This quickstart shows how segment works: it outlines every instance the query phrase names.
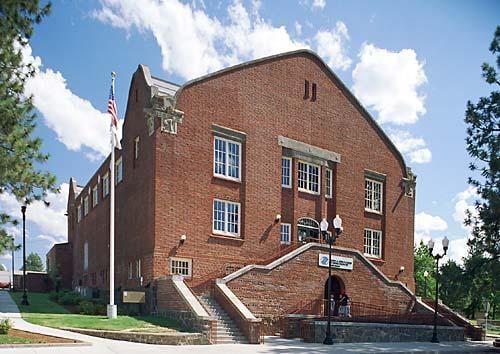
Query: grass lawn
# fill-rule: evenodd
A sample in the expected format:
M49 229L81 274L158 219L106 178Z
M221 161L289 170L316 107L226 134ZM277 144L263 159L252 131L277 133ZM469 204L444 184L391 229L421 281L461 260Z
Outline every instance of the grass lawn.
M0 334L0 344L20 344L35 343L37 342L26 338L24 338L15 336L11 336L6 334Z
M42 293L28 293L29 306L21 306L22 292L10 293L20 309L23 318L30 323L56 328L69 327L91 329L133 331L152 332L188 331L177 321L169 318L152 316L118 316L118 318L110 320L105 316L96 316L76 314L70 313L67 309L48 299L48 294Z

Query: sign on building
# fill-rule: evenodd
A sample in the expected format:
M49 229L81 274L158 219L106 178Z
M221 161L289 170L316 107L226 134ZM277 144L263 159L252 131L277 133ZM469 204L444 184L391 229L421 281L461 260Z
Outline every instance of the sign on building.
M353 270L353 260L352 258L337 256L332 256L331 262L332 268L349 270ZM327 254L320 253L319 256L318 265L321 267L328 267L328 263L329 255Z
M145 292L133 291L123 291L123 303L145 303Z

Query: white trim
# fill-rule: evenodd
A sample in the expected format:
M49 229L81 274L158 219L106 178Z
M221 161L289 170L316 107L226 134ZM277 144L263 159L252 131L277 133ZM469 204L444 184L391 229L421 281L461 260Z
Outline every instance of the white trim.
M192 259L190 258L173 257L169 257L169 273L172 275L179 275L184 277L191 278L192 276ZM182 262L186 262L188 266L187 268L188 272L187 276L186 274L173 273L172 270L172 263L173 261ZM176 267L179 268L181 267Z
M292 188L292 187L293 181L292 183L293 174L292 169L293 171L292 158L282 156L281 165L281 178L282 176L281 184L282 188ZM284 178L283 171L283 160L289 161L289 165L288 168L289 172L288 176L289 184L283 184L283 176Z
M241 182L242 170L242 154L241 143L237 141L228 139L215 135L213 145L213 175L218 178L239 182ZM238 146L238 178L229 176L228 153L228 143L232 143ZM226 148L225 152L226 156L225 169L225 174L216 173L216 143L217 139L226 142Z
M102 178L103 192L103 200L110 192L110 181L109 172L106 172ZM106 187L107 185L107 189Z
M92 189L92 206L93 208L98 205L99 197L98 185L96 184Z
M257 321L256 320L260 321L260 319L257 319L252 313L239 299L227 286L224 281L220 279L216 279L216 283L215 284L225 295L229 300L239 311L244 317L247 320Z
M174 286L178 292L189 306L197 317L210 317L210 316L200 303L199 301L186 285L184 282L184 277L180 275L172 275L171 278Z
M115 181L115 186L123 180L123 161L121 156L120 156L115 163L116 174ZM121 168L118 168L119 167Z
M301 160L299 160L297 166L297 179L298 191L306 193L316 195L320 195L321 193L321 166L313 163L308 162ZM310 177L311 175L309 171L309 166L316 167L318 170L318 183L317 181L318 186L318 190L317 192L312 190L311 187L312 183ZM306 179L305 181L307 185L307 188L301 188L299 185L300 181L299 179L300 169L300 165L301 163L306 165L307 167L306 175Z
M212 204L212 233L218 235L228 236L233 237L240 237L241 233L241 204L237 202L233 202L231 201L214 198ZM227 227L229 222L228 219L228 204L233 204L238 206L238 223L237 225L238 229L238 233L234 233L227 231ZM214 219L215 203L216 201L224 203L224 227L226 231L215 230Z
M138 136L137 135L134 139L134 160L137 160L139 156L139 149L140 137Z
M280 243L283 244L291 244L291 232L292 228L290 223L281 223L280 226ZM288 241L283 241L282 237L283 233L282 227L284 226L288 226Z
M325 190L325 197L331 199L333 196L333 170L329 168L326 168L325 175L325 181L326 185ZM328 175L329 173L330 177L328 179ZM328 189L330 190L328 194Z
M374 213L382 215L383 209L383 203L384 183L380 181L365 177L364 182L363 194L364 196L365 211ZM371 182L374 184L379 184L380 186L380 210L369 208L366 207L366 183L367 181ZM371 194L371 203L373 207L374 201L374 188L372 188Z
M363 253L364 255L369 257L381 259L382 257L382 245L383 235L381 230L379 230L368 228L364 228L363 241ZM370 231L371 233L371 243L369 246L370 249L373 253L374 245L374 234L378 234L379 236L379 254L369 253L365 252L365 235L366 231Z
M89 211L89 197L90 196L86 195L83 200L83 214L84 216L88 215Z

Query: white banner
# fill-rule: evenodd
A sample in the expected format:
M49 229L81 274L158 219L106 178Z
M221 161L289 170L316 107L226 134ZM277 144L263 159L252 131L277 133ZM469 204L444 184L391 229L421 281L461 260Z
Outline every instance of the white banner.
M352 258L337 256L332 255L331 264L332 268L349 270L353 270L353 260ZM321 267L328 267L328 262L329 256L330 255L321 253L319 254L318 265Z

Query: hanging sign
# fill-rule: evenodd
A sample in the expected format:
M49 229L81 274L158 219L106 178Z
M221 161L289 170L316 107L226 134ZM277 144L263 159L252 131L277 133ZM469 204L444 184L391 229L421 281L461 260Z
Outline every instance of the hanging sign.
M349 270L353 270L353 260L352 258L337 256L332 255L331 262L331 264L332 268ZM318 265L321 267L328 267L328 263L329 255L327 254L320 253L319 256Z

